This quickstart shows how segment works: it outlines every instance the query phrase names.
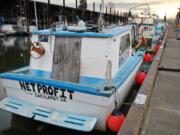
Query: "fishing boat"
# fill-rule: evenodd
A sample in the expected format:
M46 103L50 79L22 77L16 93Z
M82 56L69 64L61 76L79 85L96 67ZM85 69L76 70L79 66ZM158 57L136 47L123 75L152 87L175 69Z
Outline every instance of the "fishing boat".
M143 19L139 27L139 35L144 37L147 41L148 42L147 44L148 48L152 48L153 44L154 42L155 44L158 39L158 37L156 31L156 25L154 23L152 18L143 18Z
M132 48L132 26L128 25L101 29L99 32L87 31L82 24L78 26L72 26L64 30L56 31L55 29L39 30L32 32L32 43L30 53L31 54L29 66L0 74L0 81L7 97L0 102L0 108L18 115L54 125L71 129L88 132L94 129L105 131L107 130L106 122L108 115L121 105L133 85L135 76L142 62L142 59L145 52L143 49L137 49L135 52Z
M1 36L3 33L3 36L7 36L20 35L27 35L29 34L27 29L29 26L29 32L31 33L32 31L36 30L36 27L33 25L28 26L27 23L27 19L24 17L18 17L17 22L17 24L6 24L3 17L0 17L0 30Z
M179 40L180 40L180 9L179 7L179 12L177 12L176 19L176 39Z
M131 24L136 24L137 26L139 38L142 38L146 40L144 40L145 48L147 49L151 49L159 43L160 39L162 39L164 37L165 31L165 23L159 20L159 18L156 14L152 14L150 11L150 7L148 3L144 3L146 4L142 4L136 5L130 8L129 11L129 12L132 17L131 12L132 10L138 8L142 6L147 6L143 12L144 13L140 13L142 14L137 15L131 19Z

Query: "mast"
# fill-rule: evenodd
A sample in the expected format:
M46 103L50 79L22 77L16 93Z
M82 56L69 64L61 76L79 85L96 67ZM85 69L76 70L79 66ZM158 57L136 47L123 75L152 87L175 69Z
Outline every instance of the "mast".
M30 20L29 11L29 0L27 0L25 1L26 13L27 22L26 27L26 32L28 32L28 34L30 30L29 25L29 18ZM22 22L23 22L23 18L22 17ZM23 27L23 23L22 24Z
M36 27L38 30L38 23L37 14L36 1L34 1L34 7L35 19Z

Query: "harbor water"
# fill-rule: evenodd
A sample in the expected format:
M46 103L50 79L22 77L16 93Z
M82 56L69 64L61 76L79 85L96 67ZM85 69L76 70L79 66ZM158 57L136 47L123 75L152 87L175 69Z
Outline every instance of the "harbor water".
M0 72L3 72L9 70L13 70L11 69L21 67L27 65L28 65L29 61L29 54L27 40L29 38L25 37L17 36L19 37L9 37L1 38L0 41L0 62L1 60L0 68Z
M27 65L29 62L29 57L27 41L28 38L26 37L20 36L16 37L12 36L14 37L8 37L0 38L0 72L8 71L18 67L21 67ZM0 131L3 131L9 129L11 125L11 121L12 115L11 113L8 113L4 111L0 110L0 117L1 115L0 124ZM4 98L5 96L4 90L0 87L0 100Z

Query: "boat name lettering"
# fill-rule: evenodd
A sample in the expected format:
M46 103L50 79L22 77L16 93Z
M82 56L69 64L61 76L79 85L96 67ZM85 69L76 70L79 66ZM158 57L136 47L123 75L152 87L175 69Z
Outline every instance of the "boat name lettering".
M26 82L19 82L20 86L23 91L25 91L26 94L33 95L36 97L41 98L55 100L59 100L65 102L66 102L66 99L70 99L71 101L73 98L73 93L74 93L73 91L61 88L58 88L50 86L39 84L32 83Z

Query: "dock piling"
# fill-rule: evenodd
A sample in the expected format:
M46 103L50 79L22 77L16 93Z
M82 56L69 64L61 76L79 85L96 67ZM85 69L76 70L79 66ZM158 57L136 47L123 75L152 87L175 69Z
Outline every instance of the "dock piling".
M50 7L50 0L48 0L48 4L47 9L48 14L46 15L48 15L47 20L47 26L50 27L51 23L50 14L51 16Z
M26 29L28 33L30 32L29 25L29 18L30 20L29 13L29 0L25 0L25 4L26 10L25 8L26 20L27 24L26 25Z

